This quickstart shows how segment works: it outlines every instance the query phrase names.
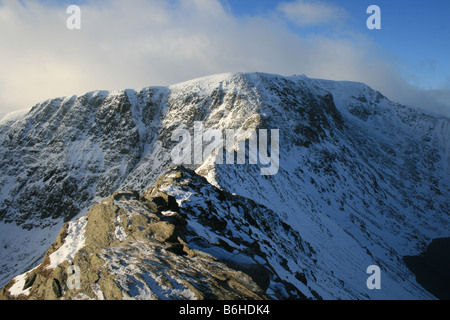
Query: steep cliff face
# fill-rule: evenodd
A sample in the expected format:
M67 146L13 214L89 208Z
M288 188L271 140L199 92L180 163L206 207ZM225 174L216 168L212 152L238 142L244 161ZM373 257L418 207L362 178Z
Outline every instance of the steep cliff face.
M418 254L435 237L449 236L450 146L450 120L436 115L430 115L396 104L363 84L264 74L244 74L219 75L195 80L169 87L153 87L115 92L98 91L81 96L49 100L38 105L25 114L3 117L0 121L0 232L0 283L5 284L13 277L37 266L65 222L84 216L95 203L109 197L116 191L133 189L140 195L156 183L155 188L176 198L189 230L196 230L197 236L183 240L187 246L214 256L229 268L245 274L269 297L354 298L433 298L416 281L403 262L402 256ZM275 129L279 130L280 159L278 173L272 176L261 175L261 165L216 164L214 154L199 164L176 170L190 183L182 183L182 179L157 182L158 177L174 165L170 154L177 142L172 141L172 133L180 127L192 131L197 120L210 129ZM366 268L373 263L381 267L383 278L383 291L369 291L366 286ZM226 252L245 248L252 253L233 262ZM244 269L247 259L251 260L264 279L255 279L254 269ZM131 291L119 285L121 293ZM193 141L193 151L199 142Z

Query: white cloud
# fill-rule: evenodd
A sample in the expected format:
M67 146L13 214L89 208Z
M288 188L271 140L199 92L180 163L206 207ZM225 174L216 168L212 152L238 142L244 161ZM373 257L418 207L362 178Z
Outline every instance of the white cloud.
M343 8L325 2L317 1L296 0L292 2L282 2L277 6L277 10L281 12L291 21L301 26L311 26L328 24L341 22L347 18L348 14Z
M241 18L234 17L216 0L136 0L132 1L114 0L95 0L81 5L81 31L71 31L66 28L66 8L49 7L39 2L25 0L26 6L15 0L0 0L0 41L3 45L0 51L0 113L30 107L40 101L53 97L84 93L91 90L137 88L153 85L167 85L206 75L225 72L254 71L284 74L305 74L309 76L337 80L363 81L397 101L411 101L412 92L423 97L428 107L434 104L433 99L407 85L388 59L377 58L379 49L369 41L363 38L346 40L321 36L303 37L290 31L286 25L273 15Z

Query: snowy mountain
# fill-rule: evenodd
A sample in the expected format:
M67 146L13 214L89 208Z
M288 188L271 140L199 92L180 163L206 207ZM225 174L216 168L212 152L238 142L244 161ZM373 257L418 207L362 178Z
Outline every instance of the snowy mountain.
M10 297L24 292L23 285L31 273L38 276L27 292L31 297L104 298L219 298L214 293L229 287L229 297L257 298L370 299L434 299L418 282L401 258L421 253L434 238L449 236L450 146L450 119L429 114L394 103L364 84L254 73L216 75L171 86L111 92L101 91L44 101L27 112L4 116L0 121L0 265L0 285L8 285L4 293ZM261 175L262 164L216 164L218 154L212 154L197 165L175 166L170 154L178 142L172 140L172 133L180 127L192 131L199 120L207 129L279 130L279 167L276 175ZM140 234L154 223L168 222L163 210L154 210L154 198L162 194L176 199L177 206L171 211L185 220L179 239L158 239L156 231ZM83 289L75 293L65 288L62 267L72 263L84 268ZM103 203L114 222L104 223L105 229L88 232L91 218ZM366 284L370 264L381 268L382 290L369 290ZM155 265L158 261L164 265L182 264L184 272L173 268L163 268L164 281L157 277ZM131 198L115 199L116 194L135 189ZM222 270L222 277L207 270L212 262ZM101 231L109 241L92 247ZM200 274L211 280L199 285ZM240 290L245 281L252 290ZM61 256L52 263L51 253ZM192 151L200 142L194 139Z

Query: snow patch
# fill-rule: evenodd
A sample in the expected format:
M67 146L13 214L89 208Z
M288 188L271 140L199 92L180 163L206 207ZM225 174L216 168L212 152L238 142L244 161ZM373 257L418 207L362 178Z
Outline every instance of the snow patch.
M84 216L75 221L69 222L68 232L63 245L56 251L49 256L50 260L50 263L47 269L55 269L59 265L65 261L72 261L75 255L79 250L85 246L85 230L88 220L86 216Z
M124 228L121 225L122 220L121 219L118 215L116 220L118 224L115 229L115 235L117 239L121 241L125 241L127 239L127 235Z
M170 216L174 216L178 214L177 212L171 211L164 211L163 210L162 215L172 217Z
M21 295L23 295L28 296L30 293L31 287L26 289L27 290L23 290L27 276L29 272L27 272L14 278L14 283L9 290L10 295L13 297L17 297Z

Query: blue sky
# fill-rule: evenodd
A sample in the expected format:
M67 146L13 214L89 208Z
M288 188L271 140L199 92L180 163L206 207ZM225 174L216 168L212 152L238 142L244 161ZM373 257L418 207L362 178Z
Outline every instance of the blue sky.
M0 0L0 42L7 45L0 50L0 113L28 107L50 97L78 94L97 89L110 89L137 88L152 85L166 85L215 73L245 71L257 71L284 74L304 74L313 77L364 82L396 101L450 116L450 40L450 0L418 1L414 0L174 0ZM67 18L66 7L72 4L80 5L82 29L70 32L64 24ZM370 30L366 28L367 7L374 4L381 8L382 30Z
M312 1L332 4L343 8L348 14L342 32L356 32L368 37L388 52L398 57L405 65L416 79L409 79L405 76L411 83L424 89L436 89L446 86L450 86L450 0L433 0L429 1L417 0L330 0L328 1ZM222 2L236 15L243 17L248 16L263 15L275 10L282 0L224 0ZM365 10L372 4L378 5L381 9L382 15L382 29L373 31L366 28L366 20L369 16ZM334 30L329 26L325 29L320 27L300 28L294 24L290 24L290 28L301 35L306 35L312 33L319 33L332 34Z

